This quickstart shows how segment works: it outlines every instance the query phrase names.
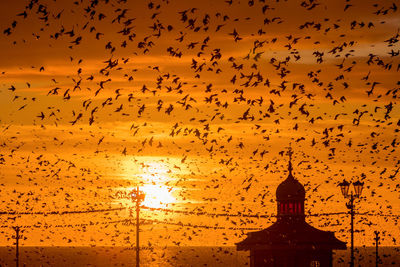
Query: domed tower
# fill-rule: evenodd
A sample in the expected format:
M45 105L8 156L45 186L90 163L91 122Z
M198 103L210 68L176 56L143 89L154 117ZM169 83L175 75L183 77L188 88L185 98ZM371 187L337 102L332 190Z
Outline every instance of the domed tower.
M292 220L294 221L305 220L304 209L305 194L305 190L302 184L298 180L293 177L292 171L293 169L291 160L292 152L290 149L289 154L289 160L288 169L289 173L287 179L282 182L278 187L276 191L277 209L277 216L278 220Z
M277 221L265 229L258 231L247 233L247 237L236 244L238 250L250 250L250 267L274 267L278 266L293 267L308 267L312 266L327 267L332 267L332 250L339 249L346 249L346 244L335 237L333 232L320 230L315 228L307 223L305 219L304 203L305 201L305 190L302 184L293 176L292 159L292 151L289 150L288 176L278 187L276 191L277 209Z

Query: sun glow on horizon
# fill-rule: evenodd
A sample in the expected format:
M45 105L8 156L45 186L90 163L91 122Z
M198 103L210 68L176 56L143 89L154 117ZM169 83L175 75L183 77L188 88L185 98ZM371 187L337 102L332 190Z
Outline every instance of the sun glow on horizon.
M147 207L154 208L164 208L169 204L176 202L175 198L172 194L172 188L169 188L165 186L148 184L150 185L144 185L140 187L140 190L144 192L145 196L145 200L141 204Z
M161 208L166 207L167 204L173 203L177 200L172 196L172 188L165 185L171 178L168 174L169 173L169 169L167 165L161 162L149 162L144 164L144 167L142 168L143 174L139 175L144 183L145 184L139 188L146 194L145 199L142 204L145 206L153 208Z
M165 159L154 160L156 159L143 159L139 160L136 160L133 165L131 160L124 162L125 170L125 175L129 177L128 173L134 176L139 187L139 190L143 192L145 197L141 205L152 208L165 208L168 204L175 203L176 199L173 195L174 188L173 188L167 184L173 179L170 175L171 171L168 164L163 161ZM124 188L130 192L136 190L136 187L132 188Z

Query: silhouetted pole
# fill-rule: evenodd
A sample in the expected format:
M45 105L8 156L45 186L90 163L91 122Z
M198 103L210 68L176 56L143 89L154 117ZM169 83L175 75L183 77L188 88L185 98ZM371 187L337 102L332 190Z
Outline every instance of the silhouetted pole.
M353 193L351 193L350 198L350 200L347 207L350 209L351 219L351 257L350 266L353 267L354 267L354 198Z
M374 248L376 248L375 252L376 260L376 267L378 267L379 262L378 247L379 241L380 239L379 234L381 232L375 231L374 231L375 235L375 239L374 237L376 247Z
M139 205L139 200L137 196L136 201L136 267L139 267L140 263L140 256L139 239L139 230L140 232L139 225L139 216L140 212ZM139 187L137 187L137 192L139 192Z
M342 193L345 198L349 198L349 202L347 204L346 202L346 207L350 210L351 220L351 250L350 267L354 267L354 202L355 198L360 198L364 183L359 181L354 182L352 183L354 188L354 195L352 191L350 194L348 194L350 185L350 183L345 180L342 180L344 181L338 184L341 188Z
M12 228L14 229L16 233L15 237L16 241L16 267L19 267L19 241L20 237L19 232L20 232L20 228L19 226L16 226Z
M139 191L139 187L138 185L135 192L135 190L133 191L131 196L136 202L136 267L139 267L140 265L140 251L139 234L140 228L139 230L139 225L140 205L143 200L145 195L141 192Z

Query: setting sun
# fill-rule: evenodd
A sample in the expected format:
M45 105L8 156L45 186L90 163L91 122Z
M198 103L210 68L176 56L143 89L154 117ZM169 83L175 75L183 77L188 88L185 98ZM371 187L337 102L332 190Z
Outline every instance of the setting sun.
M172 188L164 187L166 186L154 185L145 185L140 187L140 191L141 189L145 194L145 199L142 204L147 207L154 208L159 208L166 207L167 204L173 203L177 200L173 197L172 192Z

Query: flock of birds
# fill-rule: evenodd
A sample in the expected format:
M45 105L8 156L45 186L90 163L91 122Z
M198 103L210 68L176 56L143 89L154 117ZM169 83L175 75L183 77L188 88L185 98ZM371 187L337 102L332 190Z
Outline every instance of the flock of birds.
M275 212L275 189L287 172L287 146L295 150L294 175L306 186L307 208L311 213L342 211L346 208L336 185L344 179L364 181L365 187L359 210L375 214L356 217L364 239L372 243L370 228L384 224L389 228L382 231L382 240L387 246L398 245L399 184L400 76L399 13L396 1L324 1L320 0L288 1L184 1L152 0L138 3L125 0L75 0L70 3L46 0L29 0L4 26L2 40L10 45L1 55L15 54L18 62L2 68L0 94L2 98L0 172L3 211L72 210L100 209L117 205L112 199L115 189L134 187L139 180L121 178L121 174L149 169L154 162L168 168L168 172L153 171L154 180L145 182L165 185L177 198L176 207L191 212L216 212L236 214L271 214ZM71 230L42 230L42 234L32 234L30 239L44 245L62 243L81 244L90 240L90 244L134 245L134 227L99 225L105 236L85 228L76 230L81 235L71 236ZM159 242L176 245L207 241L207 230L177 225L151 226L153 231L162 227L159 237L152 236L148 248ZM236 227L267 227L266 222L251 218L231 217L210 219L199 216L178 216L171 219ZM347 239L347 231L340 222L347 219L328 216L314 221L322 228L338 231L339 239ZM232 245L243 238L245 231L221 231L215 237L224 245ZM1 218L2 225L30 224L33 218L12 214ZM77 224L83 220L112 220L122 215L116 211L90 217L76 218ZM36 51L40 58L18 56L19 51ZM12 230L4 227L2 233L12 240ZM64 223L67 218L50 219L50 224ZM158 216L168 219L168 215L148 213L148 220ZM159 175L169 176L164 180L156 180ZM49 219L38 216L36 222ZM20 81L25 74L30 80Z

